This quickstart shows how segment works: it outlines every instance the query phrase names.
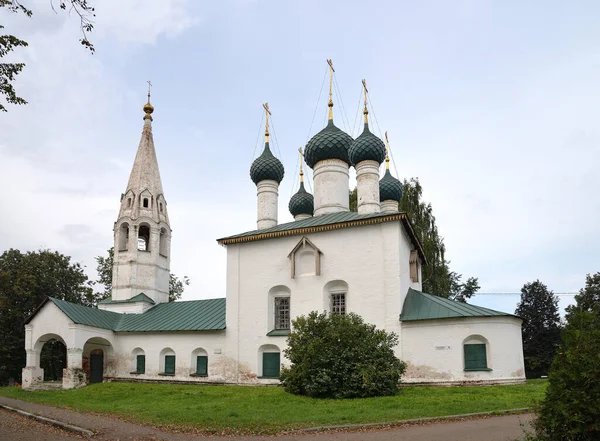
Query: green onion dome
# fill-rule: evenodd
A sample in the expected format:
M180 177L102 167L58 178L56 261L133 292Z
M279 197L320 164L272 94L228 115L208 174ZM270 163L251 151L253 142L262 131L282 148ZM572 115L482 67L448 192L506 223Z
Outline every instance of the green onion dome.
M306 192L303 181L301 182L298 192L294 194L290 200L288 207L290 212L294 217L301 214L313 215L314 207L314 198L312 194Z
M355 166L359 163L366 160L372 160L376 161L380 164L384 161L386 153L385 145L382 140L369 131L368 123L365 123L363 133L358 137L357 137L351 145L348 152L351 164Z
M399 201L402 199L403 191L403 184L397 179L393 177L388 168L383 178L379 181L380 202L387 200Z
M353 141L352 137L335 126L331 118L326 127L310 139L305 148L304 157L306 162L309 167L313 168L319 161L329 159L341 159L349 165L348 150Z
M279 183L281 182L284 176L284 168L281 162L271 153L268 142L267 140L263 153L257 158L253 162L250 169L250 176L253 182L256 184L261 181L266 180L273 180Z

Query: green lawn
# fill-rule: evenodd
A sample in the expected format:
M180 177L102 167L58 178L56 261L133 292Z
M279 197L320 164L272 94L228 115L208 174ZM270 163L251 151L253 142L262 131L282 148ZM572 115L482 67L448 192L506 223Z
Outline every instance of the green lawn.
M0 395L12 398L79 410L117 415L131 421L159 426L174 426L207 433L245 434L254 433L271 433L300 428L327 425L386 422L404 419L450 415L528 407L542 398L546 387L546 380L532 380L523 385L502 386L438 387L408 387L401 390L398 395L391 397L339 400L312 399L288 394L279 387L218 386L118 383L95 384L77 390L61 391L28 392L17 388L0 388Z

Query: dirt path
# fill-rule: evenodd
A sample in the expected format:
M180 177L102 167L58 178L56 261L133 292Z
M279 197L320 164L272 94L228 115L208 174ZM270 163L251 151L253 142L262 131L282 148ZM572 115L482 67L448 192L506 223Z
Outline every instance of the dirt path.
M389 440L418 441L506 441L523 438L521 423L527 424L531 419L531 415L514 415L438 423L364 431L329 433L304 433L271 437L202 437L186 434L177 434L167 433L151 427L129 423L113 418L88 414L0 397L0 403L91 430L97 434L91 439L106 441L189 441L203 439L214 441L235 441L249 439L256 441L331 441L335 440L364 441L385 441ZM0 440L36 441L75 440L80 438L6 411L0 411Z

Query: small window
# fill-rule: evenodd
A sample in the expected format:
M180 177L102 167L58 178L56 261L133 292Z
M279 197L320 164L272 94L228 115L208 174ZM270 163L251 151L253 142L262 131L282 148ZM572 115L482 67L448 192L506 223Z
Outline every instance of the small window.
M139 374L144 374L145 372L145 355L137 355L136 360L136 373Z
M275 329L290 329L290 297L279 297L275 299Z
M204 356L197 356L196 361L196 375L203 376L207 376L208 374L207 365L208 367L208 357L203 355Z
M165 358L165 374L169 374L174 375L175 373L175 355L166 355Z
M131 206L131 202L132 202L131 198L128 198L127 203L127 207L130 208Z
M143 201L143 206L144 208L148 208L149 204L149 202L148 198L144 198Z
M331 296L331 309L332 313L340 314L344 315L346 312L346 293L332 293Z
M160 212L163 213L163 206L162 201L159 205L160 209Z
M486 349L486 344L465 344L464 348L465 370L475 370L473 371L482 370L488 370L487 362Z
M264 352L263 355L263 377L268 378L278 378L280 371L280 353L268 353Z

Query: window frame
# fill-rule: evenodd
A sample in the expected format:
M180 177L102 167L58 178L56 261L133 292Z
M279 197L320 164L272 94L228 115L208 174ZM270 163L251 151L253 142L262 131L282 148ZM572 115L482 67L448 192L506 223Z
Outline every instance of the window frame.
M463 344L464 371L491 371L488 364L487 349L487 343L477 342L479 343L467 343Z
M164 374L169 375L175 375L176 367L176 356L171 354L168 354L164 356ZM169 367L169 363L168 365L167 360L171 360L172 358L172 371L168 369Z
M145 354L139 354L137 355L136 356L136 369L135 373L138 374L145 374ZM140 367L140 363L141 365L141 370Z
M196 365L195 376L207 377L208 375L208 356L206 355L197 355L196 358ZM200 360L203 360L204 368L204 369L201 373L200 366Z
M291 305L290 296L278 296L274 298L274 323L273 330L289 330L291 321ZM287 310L283 309L282 310L282 305L284 308L287 306ZM287 302L287 305L283 305L282 304ZM282 319L282 313L284 317ZM284 316L287 315L287 317Z
M261 378L272 379L276 379L280 377L281 363L281 352L263 352L262 357L262 374ZM272 357L274 361L275 355L277 358L277 364L276 375L272 375L271 371L276 372L274 367L269 368L269 372L265 372L267 364L267 359ZM272 361L269 363L274 363Z
M330 292L330 310L332 314L336 314L347 315L347 291L341 291L339 292ZM336 305L336 299L344 299L340 304Z

